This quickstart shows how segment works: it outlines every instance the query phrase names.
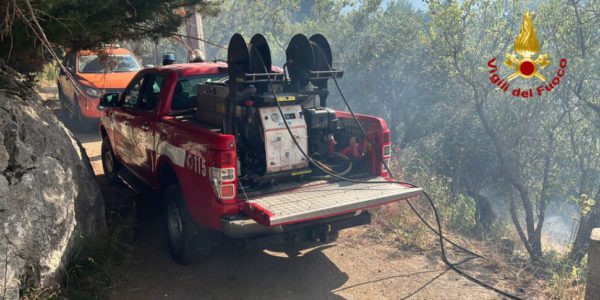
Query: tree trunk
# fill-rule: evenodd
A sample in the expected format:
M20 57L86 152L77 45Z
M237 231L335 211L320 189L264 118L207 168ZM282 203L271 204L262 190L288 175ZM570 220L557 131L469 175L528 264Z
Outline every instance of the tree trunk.
M475 200L476 208L476 226L482 230L482 233L487 232L495 221L497 217L493 210L493 209L488 198L480 193L479 191L468 191L467 194Z
M498 158L502 176L518 191L525 213L525 224L527 233L526 237L516 214L515 202L511 198L511 216L514 224L531 258L535 261L540 259L542 255L541 232L542 223L538 224L540 230L536 231L533 209L533 204L529 195L529 192L517 175L514 174L518 173L512 169L504 156L506 152L496 133L493 129L483 109L483 101L477 101L475 107L485 131L490 138L494 147L495 156ZM475 99L480 99L475 92Z
M591 210L587 215L580 218L578 229L575 238L573 242L573 247L570 253L569 252L569 257L574 264L579 264L587 252L591 232L593 228L600 227L600 201L598 201L600 194L600 186L594 199L598 199L596 203Z
M521 226L520 222L518 218L515 202L511 194L510 199L510 207L509 209L511 217L512 220L516 230L526 250L531 257L534 257L534 253L533 249L532 249L527 237Z

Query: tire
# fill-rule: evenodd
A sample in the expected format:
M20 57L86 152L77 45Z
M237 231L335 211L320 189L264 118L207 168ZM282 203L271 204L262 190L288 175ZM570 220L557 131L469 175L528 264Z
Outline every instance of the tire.
M104 172L105 176L109 181L109 182L114 184L121 183L117 175L122 166L115 156L111 146L109 138L106 136L102 139L101 152L102 165Z
M217 232L198 226L193 220L186 208L182 193L180 188L176 183L168 187L164 192L163 197L166 203L165 216L165 222L167 241L171 255L175 261L183 265L188 265L197 262L206 258L210 255L212 249L220 242L221 238Z

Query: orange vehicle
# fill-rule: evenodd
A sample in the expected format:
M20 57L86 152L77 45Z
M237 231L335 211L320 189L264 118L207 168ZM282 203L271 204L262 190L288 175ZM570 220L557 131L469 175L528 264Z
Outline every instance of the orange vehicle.
M71 118L76 121L80 129L90 129L98 124L101 113L97 108L100 98L103 94L115 92L120 93L142 67L140 60L129 50L117 47L106 47L96 51L87 50L73 51L67 51L65 56L64 65L70 74L63 71L59 72L57 83L59 97L64 108L68 110Z

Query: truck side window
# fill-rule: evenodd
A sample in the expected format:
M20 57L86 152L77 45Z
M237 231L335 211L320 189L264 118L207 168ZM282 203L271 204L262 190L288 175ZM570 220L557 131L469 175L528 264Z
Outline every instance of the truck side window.
M191 97L190 93L192 88L189 79L180 79L176 84L174 92L173 97L171 108L174 110L178 110L187 109L195 106L196 102L195 101L195 97Z
M226 77L224 74L210 74L208 75L197 76L191 77L186 77L179 79L175 86L175 88L171 105L171 110L180 110L192 108L197 105L197 85L200 84L210 82L214 82L222 80Z
M138 101L140 92L143 85L144 80L145 76L140 76L136 78L135 78L128 88L124 91L123 98L123 102L121 106L124 108L134 108L136 105Z
M155 109L163 83L164 75L158 74L147 74L145 78L145 83L143 88L143 92L138 107L138 109L145 111L151 111Z

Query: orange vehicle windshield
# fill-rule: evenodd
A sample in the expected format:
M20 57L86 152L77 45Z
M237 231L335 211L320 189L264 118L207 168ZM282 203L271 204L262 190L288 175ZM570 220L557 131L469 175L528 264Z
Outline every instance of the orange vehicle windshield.
M125 72L134 72L139 71L141 67L134 57L128 54L113 54L106 56L99 56L95 54L91 54L87 55L80 55L78 69L79 73L102 73Z

